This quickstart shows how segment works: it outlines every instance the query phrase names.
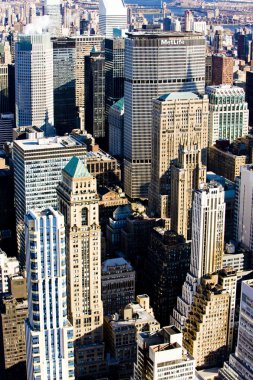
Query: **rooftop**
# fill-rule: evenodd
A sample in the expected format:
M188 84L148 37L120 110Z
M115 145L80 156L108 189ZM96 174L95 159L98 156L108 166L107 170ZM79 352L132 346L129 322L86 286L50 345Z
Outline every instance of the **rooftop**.
M48 149L59 149L72 147L83 146L84 145L75 140L70 136L65 136L61 137L58 136L54 137L33 139L19 140L15 140L14 145L15 145L19 146L22 150L26 151L30 151Z
M124 258L120 257L119 258L115 258L106 260L102 263L102 272L108 272L117 270L121 270L122 268L123 267L128 270L133 270L133 269L129 262L127 262Z
M158 100L162 101L175 100L194 100L199 99L199 96L191 92L173 92L175 93L170 93L160 96Z
M65 167L64 167L63 171L71 177L74 178L83 178L92 177L92 176L89 172L86 165L85 166L81 159L75 156L74 155Z

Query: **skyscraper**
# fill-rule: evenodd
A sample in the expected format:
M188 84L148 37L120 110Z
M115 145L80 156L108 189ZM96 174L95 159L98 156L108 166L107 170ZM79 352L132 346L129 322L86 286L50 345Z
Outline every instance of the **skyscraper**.
M240 176L236 180L235 214L234 221L234 237L236 241L242 244L246 248L251 250L253 247L253 227L252 208L253 174L253 165L243 165L240 170Z
M57 199L56 188L61 178L61 171L73 155L79 156L84 159L86 152L86 148L82 144L68 136L58 137L45 139L29 140L15 140L13 148L14 176L15 186L16 222L18 246L20 257L21 265L25 265L24 230L24 216L31 208L45 208L51 206L57 209Z
M174 165L172 165L171 174L171 228L179 234L184 236L186 240L191 240L192 206L192 199L193 191L199 188L201 184L206 183L206 167L201 164L201 152L197 145L180 145L179 150L178 159Z
M43 34L19 35L16 45L15 56L15 70L16 114L17 126L34 126L41 127L47 120L50 124L54 124L53 86L53 49L48 32Z
M205 81L205 39L202 34L192 33L168 32L148 33L137 32L128 34L125 44L125 87L124 92L125 110L124 143L124 183L126 194L133 198L147 198L149 185L151 178L152 118L152 100L164 94L180 91L204 93Z
M97 188L96 179L88 172L87 168L78 157L73 157L65 167L62 172L62 180L57 190L58 194L59 208L65 217L66 225L67 272L68 274L68 287L67 291L68 299L68 311L69 319L73 326L74 330L74 340L76 373L77 377L86 377L91 378L96 375L103 373L104 367L103 324L103 307L101 297L101 234L98 213L98 207L99 199L97 195Z
M100 51L99 52L94 46L90 53L90 55L85 57L85 120L86 130L90 133L96 138L101 138L105 137L105 60L104 53Z
M127 27L127 9L124 5L123 0L116 0L112 2L111 0L99 0L99 23L100 31L101 35L103 35L107 38L113 38L113 28L117 28L126 29Z
M208 131L208 100L207 96L202 97L190 92L174 93L166 94L153 101L153 120L152 124L151 181L149 189L149 212L160 217L166 218L170 217L171 189L171 166L178 159L179 149L179 145L184 145L186 150L192 145L196 145L201 152L201 156L199 158L200 162L206 163L207 159ZM179 234L183 233L182 230Z
M234 61L233 57L228 57L222 54L216 54L212 56L212 84L217 86L218 85L233 85L233 69Z
M245 93L243 89L239 87L226 85L222 85L220 86L209 86L206 88L206 92L209 98L209 125L208 142L210 146L215 144L217 140L228 140L232 142L239 137L245 136L248 132L248 124L249 116L248 105L245 99Z
M44 9L44 14L49 16L49 22L48 31L50 35L54 37L63 35L62 34L62 23L61 4L61 0L45 0Z
M103 37L98 35L92 36L86 36L82 36L72 37L75 42L76 50L76 106L79 113L80 125L80 129L84 130L85 124L85 56L89 56L91 51L94 46L100 52L102 43Z
M64 217L52 208L49 208L42 211L29 211L25 218L26 228L26 262L28 293L28 317L25 323L26 337L27 363L27 380L33 380L39 377L44 380L57 379L75 379L74 370L73 328L67 318L66 269L65 238Z
M253 279L242 282L241 295L239 318L238 337L235 353L230 355L229 363L224 362L224 366L219 372L219 379L224 380L249 379L253 379L252 363L253 347L251 334L253 321L252 313L253 291Z
M77 128L77 117L75 93L76 89L76 47L75 40L68 38L59 38L53 40L53 55L54 77L54 113L55 127L58 135L63 135L66 133L70 133L73 129Z
M114 38L108 39L108 37L105 41L105 93L106 99L105 97L106 105L105 103L106 111L106 117L108 117L109 110L112 105L119 100L124 96L124 68L125 46L125 38Z
M224 248L225 205L224 198L224 190L222 186L215 182L210 182L194 192L192 211L192 230L191 253L191 259L190 270L186 277L182 290L182 296L178 297L177 302L177 306L173 311L173 315L170 320L181 330L183 328L192 304L194 296L196 292L196 288L202 277L206 274L215 272L222 268L222 259Z

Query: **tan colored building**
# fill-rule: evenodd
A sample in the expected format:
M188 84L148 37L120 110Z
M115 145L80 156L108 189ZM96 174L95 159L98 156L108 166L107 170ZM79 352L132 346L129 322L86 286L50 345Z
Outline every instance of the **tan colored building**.
M193 190L198 189L201 183L206 183L206 167L201 164L201 152L196 145L188 146L190 147L180 145L179 150L178 159L175 165L172 165L171 172L171 229L175 231L180 235L183 235L186 240L191 240L192 206L192 200Z
M59 208L65 218L66 228L66 244L68 288L67 287L68 307L68 315L74 331L75 364L76 378L84 377L91 378L96 375L103 374L105 369L103 337L103 307L101 297L101 231L99 223L99 199L97 193L97 183L95 178L89 173L87 168L79 158L73 157L65 167L62 173L62 180L57 190L58 196Z
M11 380L16 378L23 379L23 375L25 378L26 356L25 333L25 324L24 322L28 314L28 307L26 287L26 281L23 277L18 275L13 277L10 281L11 292L3 296L0 303L0 353L1 357L0 364L0 378L2 379Z
M236 155L231 152L227 150L220 149L217 145L215 145L208 148L208 169L212 171L218 175L221 175L228 179L228 180L235 181L236 177L240 175L240 170L241 166L247 163L247 155Z
M236 285L237 277L234 271L227 271L223 270L219 275L207 275L202 278L201 285L198 286L188 318L186 322L183 336L184 338L184 346L195 359L197 369L217 367L221 365L228 357L229 353L232 348L232 344L234 320Z
M133 372L133 365L136 358L136 343L139 333L144 332L154 333L160 329L160 323L155 319L152 308L150 308L149 299L148 295L145 294L136 296L136 302L132 302L126 305L120 314L115 314L111 316L106 316L104 319L104 327L105 341L108 349L111 355L118 365L118 374L120 379L128 379Z
M234 60L232 57L228 57L222 54L217 54L212 56L212 84L215 85L233 85L233 72Z
M152 155L151 178L151 183L149 189L149 209L150 215L156 215L163 218L168 218L170 215L170 169L171 165L178 157L178 153L179 145L197 145L202 152L202 163L206 163L208 136L208 99L205 95L201 97L190 92L185 92L181 93L173 93L162 96L153 102Z

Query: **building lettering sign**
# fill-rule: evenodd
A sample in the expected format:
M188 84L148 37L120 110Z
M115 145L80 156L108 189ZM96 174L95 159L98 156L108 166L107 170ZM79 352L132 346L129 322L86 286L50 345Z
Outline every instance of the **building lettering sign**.
M162 39L161 41L161 45L184 45L185 43L185 41L181 39L170 39L166 40Z

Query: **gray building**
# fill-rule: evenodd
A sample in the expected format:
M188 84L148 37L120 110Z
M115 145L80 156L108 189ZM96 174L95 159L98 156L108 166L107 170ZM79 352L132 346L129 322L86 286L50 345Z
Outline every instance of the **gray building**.
M124 67L125 45L125 38L115 38L111 39L105 39L105 79L106 113L107 117L109 110L112 105L124 96Z
M85 123L87 131L91 133L95 138L101 138L105 137L105 60L104 53L98 50L94 46L89 56L85 57Z
M66 38L61 38L53 40L53 45L54 83L54 118L56 131L58 135L63 135L70 132L77 127L77 118L75 94L76 90L76 45L74 39Z
M123 158L123 151L124 143L123 145L124 127L124 98L122 98L119 100L110 107L108 116L109 132L109 153L118 158Z
M135 292L135 272L130 264L123 258L116 258L112 259L108 259L102 263L102 299L103 303L104 315L111 315L120 311L122 307L134 300Z
M126 194L133 198L147 198L151 172L151 154L152 108L152 100L166 93L181 91L187 91L204 94L205 84L205 54L206 44L204 36L199 33L163 32L152 33L134 32L127 34L125 45L125 78L124 99L125 103L124 148L124 182Z

